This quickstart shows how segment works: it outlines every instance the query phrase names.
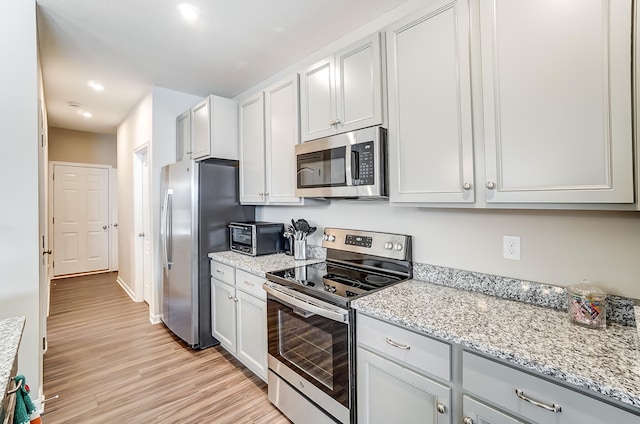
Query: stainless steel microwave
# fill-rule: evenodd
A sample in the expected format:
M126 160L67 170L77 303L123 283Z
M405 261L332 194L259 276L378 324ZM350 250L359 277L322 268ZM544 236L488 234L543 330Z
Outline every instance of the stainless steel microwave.
M280 223L263 222L246 222L242 223L236 222L232 222L228 225L230 232L230 250L252 256L257 256L284 252L284 224Z
M387 197L387 166L386 143L386 129L379 127L370 127L364 129L336 135L299 144L295 146L297 173L295 194L299 197L340 198L367 198L374 199Z

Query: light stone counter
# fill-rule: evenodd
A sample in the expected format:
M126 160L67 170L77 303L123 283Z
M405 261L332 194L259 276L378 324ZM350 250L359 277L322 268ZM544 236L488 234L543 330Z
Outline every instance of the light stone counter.
M209 258L259 276L264 277L267 272L272 271L315 263L324 261L321 259L295 260L290 256L283 254L277 254L253 257L229 251L209 253Z
M377 318L484 353L575 386L595 392L640 409L640 369L638 353L638 334L636 327L610 323L604 331L580 327L570 323L566 312L416 280L409 280L353 301L351 305L361 313Z
M0 321L0 389L3 396L5 394L12 377L11 373L18 350L22 335L25 321L25 316L19 316L6 319Z

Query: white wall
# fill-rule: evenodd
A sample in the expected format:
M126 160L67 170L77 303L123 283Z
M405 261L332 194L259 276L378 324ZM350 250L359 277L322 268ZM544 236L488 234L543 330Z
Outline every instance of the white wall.
M135 293L135 275L134 260L136 238L135 234L134 193L134 151L138 148L151 140L152 128L152 96L151 93L142 98L117 128L118 195L118 233L119 237L118 244L118 280L127 287L130 293Z
M310 239L310 244L321 245L320 237L325 226L409 234L413 236L413 262L431 264L563 286L577 283L586 278L599 285L610 293L640 299L640 213L632 212L555 211L429 209L423 208L393 207L386 202L376 202L337 200L326 206L300 207L258 207L256 219L287 223L292 218L306 218L319 232ZM502 257L502 238L505 234L521 236L521 261L509 260Z
M26 316L26 324L19 353L19 372L25 375L34 399L39 395L41 377L40 373L41 347L39 331L39 265L40 255L38 239L38 119L37 100L38 99L36 25L35 0L1 0L0 5L0 52L3 58L3 64L0 68L0 96L2 108L0 115L0 139L5 160L0 168L0 190L3 195L3 206L0 210L0 267L2 274L0 281L0 319L21 315Z

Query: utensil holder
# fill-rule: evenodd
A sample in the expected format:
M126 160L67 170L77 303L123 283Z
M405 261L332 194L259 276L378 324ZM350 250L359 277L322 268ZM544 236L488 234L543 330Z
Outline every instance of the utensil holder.
M294 240L294 260L306 260L307 258L307 242L306 238L301 240Z

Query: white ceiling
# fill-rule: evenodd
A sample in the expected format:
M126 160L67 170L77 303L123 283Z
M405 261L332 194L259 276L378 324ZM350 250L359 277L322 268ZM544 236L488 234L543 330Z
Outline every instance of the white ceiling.
M315 51L407 1L402 0L93 0L37 0L40 54L50 126L94 132L115 134L116 127L142 96L154 85L204 97L209 94L234 97ZM189 1L201 10L200 18L194 22L185 21L175 7L183 1ZM86 85L89 80L100 81L106 88L101 92L95 92ZM93 113L93 118L82 118L81 111ZM78 102L80 107L70 107L68 102Z

